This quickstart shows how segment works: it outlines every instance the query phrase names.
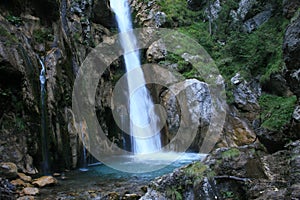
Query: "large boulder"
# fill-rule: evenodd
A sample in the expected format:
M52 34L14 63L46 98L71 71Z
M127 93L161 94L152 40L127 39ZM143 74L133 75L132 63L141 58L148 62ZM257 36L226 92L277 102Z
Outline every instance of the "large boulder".
M3 177L11 179L11 178L15 178L19 175L17 174L18 170L16 164L9 162L1 162L0 165L0 175Z
M198 132L194 141L190 148L198 151L202 141L205 134L204 129L208 126L210 122L212 102L209 89L207 84L199 81L195 79L188 79L173 85L161 95L161 99L162 103L166 110L167 116L167 121L168 139L170 140L176 135L178 130L180 126L188 127L192 124L198 128ZM193 136L189 135L185 135L187 140ZM172 150L178 150L175 145ZM181 100L180 104L177 103Z

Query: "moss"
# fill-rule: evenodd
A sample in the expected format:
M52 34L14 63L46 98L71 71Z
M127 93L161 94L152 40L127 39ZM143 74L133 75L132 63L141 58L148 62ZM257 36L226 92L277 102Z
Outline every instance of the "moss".
M207 166L200 162L196 162L190 165L186 168L184 169L185 173L186 174L190 177L198 179L202 179L204 175L204 173L207 169Z
M261 116L260 116L262 123L262 127L266 128L270 130L279 130L285 125L289 123L291 119L297 99L295 96L289 97L282 97L273 95L265 94L260 97L259 102L259 103L261 107Z
M46 41L51 41L55 38L54 37L50 29L41 28L43 29L34 30L33 33L33 37L36 42L41 43L45 42Z
M222 158L226 158L224 159L229 158L234 158L240 156L240 151L236 148L232 148L223 152L222 153Z
M15 44L19 41L18 40L15 36L2 26L0 24L0 41L3 41L5 45L10 45Z

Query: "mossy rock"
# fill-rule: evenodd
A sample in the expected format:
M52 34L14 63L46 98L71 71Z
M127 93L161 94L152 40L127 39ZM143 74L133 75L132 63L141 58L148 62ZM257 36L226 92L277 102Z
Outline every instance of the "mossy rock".
M240 151L236 148L232 148L223 152L222 153L222 157L223 159L234 158L240 156Z

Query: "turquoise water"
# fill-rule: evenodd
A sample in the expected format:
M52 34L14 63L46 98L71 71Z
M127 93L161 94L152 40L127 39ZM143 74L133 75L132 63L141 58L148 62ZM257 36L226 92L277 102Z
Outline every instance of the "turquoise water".
M58 177L59 185L42 189L41 192L40 199L100 199L109 193L114 192L121 194L125 192L132 193L142 194L141 187L146 186L157 177L170 173L175 169L197 160L201 160L206 156L205 154L187 153L183 154L171 153L163 153L156 157L138 156L127 157L121 156L117 159L113 159L118 168L123 165L125 171L120 171L102 164L96 166L88 167L88 171L84 172L78 170L70 171L65 174L67 178L63 180ZM145 173L139 173L147 169L165 166L159 170L157 170ZM166 165L169 161L174 159L174 157L178 157L179 154L181 158L170 164ZM128 168L135 169L136 173L131 173L125 172ZM96 197L87 197L92 193Z

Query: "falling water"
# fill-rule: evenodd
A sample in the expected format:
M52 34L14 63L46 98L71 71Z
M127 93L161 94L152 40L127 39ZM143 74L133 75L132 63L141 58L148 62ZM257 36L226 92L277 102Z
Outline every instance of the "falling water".
M39 78L40 79L41 87L41 129L42 155L43 162L42 165L42 169L44 174L48 174L49 172L49 164L48 145L47 133L46 120L46 106L45 102L46 94L45 83L46 85L45 67L43 61L37 56L41 66L42 67Z
M87 171L88 171L87 155L87 151L85 147L85 142L83 141L85 141L84 137L84 133L85 132L81 131L81 134L82 140L81 140L83 144L82 145L82 155L83 153L82 157L82 161L81 168L79 170L84 172ZM83 130L81 126L80 129L80 130ZM82 126L82 124L79 125Z
M161 145L160 134L158 129L155 125L159 120L155 113L150 110L154 109L154 105L152 101L148 91L145 85L145 80L143 72L140 67L141 65L138 51L132 51L132 47L137 47L137 43L136 38L132 30L131 14L129 5L128 0L110 0L110 5L115 13L118 26L120 33L127 33L125 34L120 34L120 39L122 46L124 50L124 57L127 73L134 69L134 76L128 73L128 88L130 96L129 105L129 111L131 122L130 127L131 141L132 151L137 154L140 154L156 152L161 149ZM143 85L136 90L134 89L137 84ZM150 127L146 129L147 126ZM148 126L150 124L152 126Z

